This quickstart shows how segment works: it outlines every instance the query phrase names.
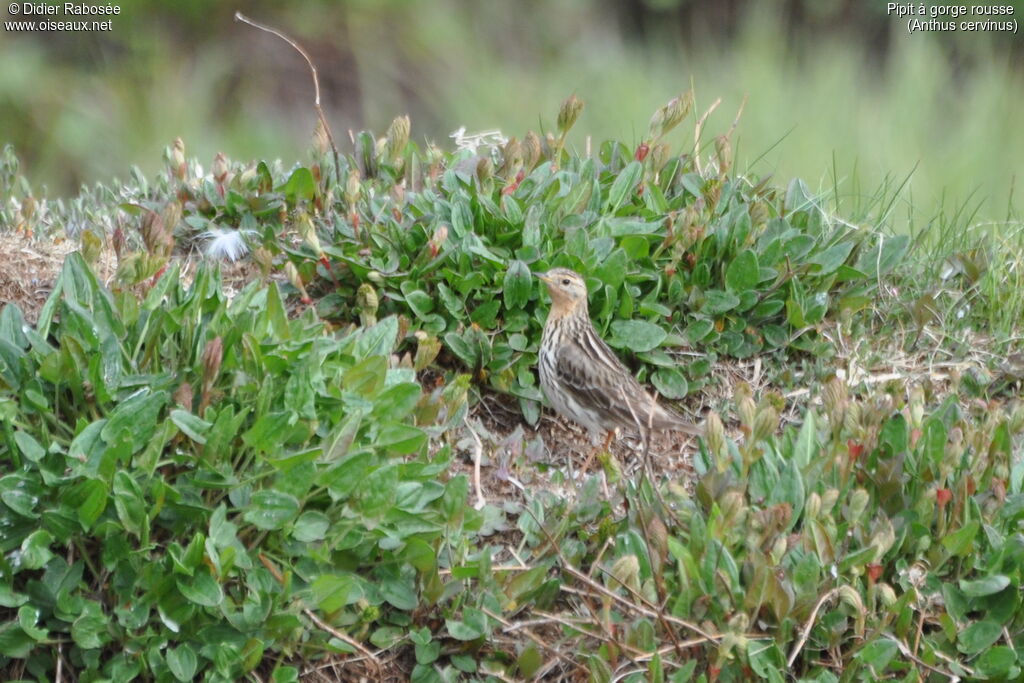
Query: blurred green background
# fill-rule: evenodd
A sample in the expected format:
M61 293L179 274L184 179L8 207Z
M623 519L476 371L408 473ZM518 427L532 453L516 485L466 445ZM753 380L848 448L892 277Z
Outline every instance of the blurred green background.
M913 211L915 224L959 209L978 221L1002 221L1014 216L1013 181L1024 166L1024 48L1012 31L907 33L906 20L886 13L886 2L855 0L623 0L525 0L503 3L468 0L380 0L220 3L203 0L124 1L106 33L34 33L0 29L0 143L12 141L33 184L57 195L72 194L80 185L125 176L132 163L151 174L162 167L161 151L177 135L207 165L218 150L235 159L304 159L315 121L310 77L301 57L281 41L233 20L235 10L285 31L305 46L319 67L325 108L338 141L351 150L345 130L367 128L382 133L394 115L411 114L414 138L450 147L449 133L463 125L471 132L497 127L510 136L552 125L560 100L574 92L587 104L570 140L576 148L611 137L638 142L654 109L693 84L700 112L720 97L723 102L707 124L705 140L728 130L745 96L747 100L734 140L738 169L786 181L796 175L824 191L836 190L855 217L862 206L882 204L909 178L887 215L897 223ZM692 139L692 125L672 132L677 146ZM1024 0L1014 0L1013 21L1024 15Z

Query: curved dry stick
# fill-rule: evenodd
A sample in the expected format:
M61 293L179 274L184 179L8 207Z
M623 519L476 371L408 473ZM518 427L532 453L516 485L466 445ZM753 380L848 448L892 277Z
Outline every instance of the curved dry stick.
M334 155L336 181L340 186L342 182L341 175L340 156L332 134L321 106L320 90L317 69L307 52L295 41L281 31L255 21L236 11L234 16L235 20L276 36L288 43L292 47L304 58L310 70L312 76L315 94L314 106L320 122L323 126Z
M839 592L839 588L833 588L821 597L815 605L808 619L803 628L799 639L792 651L787 661L787 667L792 668L793 664L809 637L810 632L813 627L818 613L824 604L834 598Z
M695 167L698 173L702 175L702 171L699 158L700 140L704 125L707 119L717 108L721 103L721 98L717 98L708 109L700 118L696 124L694 136L694 151L693 156Z

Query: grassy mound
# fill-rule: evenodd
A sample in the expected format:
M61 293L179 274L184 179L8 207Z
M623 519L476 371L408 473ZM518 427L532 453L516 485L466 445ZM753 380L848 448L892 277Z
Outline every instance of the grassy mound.
M1021 252L992 250L990 240L946 242L949 273L934 267L940 239L894 235L843 219L797 179L785 187L732 175L729 136L673 152L669 132L691 114L686 94L656 112L644 143L632 150L610 141L589 156L567 152L565 140L583 105L570 97L552 133L446 153L410 142L408 119L397 119L385 137L359 134L352 156L336 155L322 136L308 165L232 164L220 156L204 174L178 144L167 150L168 174L86 191L70 202L35 198L7 153L0 184L11 195L0 222L23 233L64 229L82 245L65 263L34 326L14 304L0 311L0 669L8 679L51 680L73 670L79 680L290 680L356 673L433 680L590 676L596 680L784 680L784 670L805 681L887 677L1018 677L1020 670L1024 497L1024 409L1010 400L1021 384L1012 348L1020 327L992 325L999 306L1020 306L1014 295L997 297ZM641 474L624 478L614 458L567 496L541 489L476 507L458 459L476 397L496 392L515 397L526 423L537 424L541 401L533 368L546 306L530 273L568 265L588 277L595 325L663 398L693 403L715 386L715 365L756 356L767 388L736 384L707 416L708 433L693 452L694 481L666 477L644 452ZM894 350L968 359L982 342L993 361L935 373L854 376L855 362ZM230 293L216 265L192 267L195 250L250 252L250 282ZM520 432L513 466L529 469Z

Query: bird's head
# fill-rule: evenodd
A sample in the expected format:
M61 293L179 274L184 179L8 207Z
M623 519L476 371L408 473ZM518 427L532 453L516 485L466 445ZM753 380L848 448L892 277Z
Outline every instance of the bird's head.
M571 270L563 268L556 268L536 275L545 283L552 300L552 315L559 316L566 315L574 311L582 304L585 310L587 302L587 289L585 281L582 276Z

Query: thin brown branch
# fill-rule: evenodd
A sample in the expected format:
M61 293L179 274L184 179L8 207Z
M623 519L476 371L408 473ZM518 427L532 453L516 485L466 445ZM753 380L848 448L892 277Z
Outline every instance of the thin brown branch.
M309 608L304 608L303 613L320 628L331 635L348 644L361 653L372 664L377 675L377 680L383 680L383 667L378 657L374 654L361 643L344 633L334 628L322 620Z
M383 668L379 659L361 643L323 621L307 607L303 607L303 613L307 615L313 623L326 632L351 646L358 651L371 662L378 676L378 680L383 680ZM258 556L261 562L278 582L284 584L285 580L280 571L267 556L262 553Z
M802 629L800 637L794 647L787 661L787 666L791 669L796 659L809 637L810 632L813 627L817 617L818 613L824 604L834 598L839 592L839 588L833 588L821 597L815 605L808 619Z
M474 505L475 510L481 510L486 506L487 502L483 492L481 480L481 465L483 446L479 436L468 422L468 417L465 417L464 423L474 442L473 463L473 482L477 500Z
M707 119L717 108L721 102L721 98L717 98L708 109L700 118L696 124L694 138L694 149L693 160L698 174L702 174L699 157L700 141L701 134L705 123Z
M334 138L321 105L320 89L317 69L307 52L294 40L279 30L255 21L236 11L234 16L235 20L276 36L285 41L304 58L311 72L314 88L314 106L321 124L323 126L334 155L335 175L337 184L342 184L340 157Z
M617 594L606 589L598 583L587 580L586 576L578 571L574 572L570 571L575 577L585 582L591 589L596 591L601 595L608 595L612 600L629 609L644 616L657 619L658 615L657 611L640 604L628 601ZM690 630L698 634L702 637L698 642L717 642L721 639L721 635L708 633L695 624L670 615L664 615L666 620L671 623ZM590 592L563 585L559 588L565 592L591 598L599 597Z
M951 682L956 683L962 680L961 677L950 672L938 668L928 664L912 653L907 645L890 634L886 634L897 646L903 655L919 666L931 672L948 678ZM972 677L974 672L961 664L965 672ZM936 655L940 654L937 650Z
M584 676L588 676L589 672L581 665L563 653L557 648L545 642L525 626L521 628L489 610L485 607L481 606L481 610L487 615L502 624L506 632L510 632L514 630L520 630L531 640L540 647L568 665Z

